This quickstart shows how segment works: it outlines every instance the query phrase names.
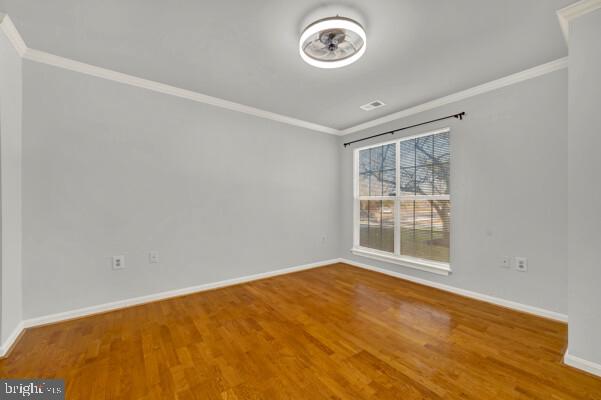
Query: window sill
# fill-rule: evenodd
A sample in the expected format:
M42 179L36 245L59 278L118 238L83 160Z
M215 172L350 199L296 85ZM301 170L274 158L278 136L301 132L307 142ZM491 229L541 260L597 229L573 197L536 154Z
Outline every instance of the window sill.
M400 257L385 253L381 253L370 249L358 248L350 249L352 254L364 257L408 267L440 275L449 275L451 272L450 264L431 261L408 257Z

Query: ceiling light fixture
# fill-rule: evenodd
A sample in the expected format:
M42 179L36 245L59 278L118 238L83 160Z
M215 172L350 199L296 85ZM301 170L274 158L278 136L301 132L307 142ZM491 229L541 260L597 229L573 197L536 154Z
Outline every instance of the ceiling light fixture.
M366 33L362 26L357 22L348 18L337 16L318 20L307 26L301 35L299 42L299 49L301 57L304 61L313 66L321 68L338 68L351 64L359 59L366 52Z

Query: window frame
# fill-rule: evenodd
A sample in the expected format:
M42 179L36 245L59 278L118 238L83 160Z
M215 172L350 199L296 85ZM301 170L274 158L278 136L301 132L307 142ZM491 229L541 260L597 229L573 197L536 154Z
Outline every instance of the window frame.
M447 263L401 255L400 220L400 203L402 199L420 200L447 200L451 201L451 191L446 195L400 195L400 142L422 137L451 132L450 126L413 135L401 137L397 139L357 148L353 150L353 246L351 250L352 254L387 262L442 275L449 275L451 271L450 261ZM360 160L359 155L360 151L395 143L396 196L359 196L359 168ZM387 200L394 201L394 252L392 253L360 246L360 200ZM453 235L449 235L451 242Z

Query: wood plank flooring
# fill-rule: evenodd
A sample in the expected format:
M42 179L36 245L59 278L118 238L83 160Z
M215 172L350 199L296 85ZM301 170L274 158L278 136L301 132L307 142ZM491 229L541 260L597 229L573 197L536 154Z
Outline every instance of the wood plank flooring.
M568 330L564 324L513 311L344 264L329 266L153 303L27 330L8 357L0 361L0 376L62 378L66 379L67 399L403 399L601 399L601 379L561 364Z

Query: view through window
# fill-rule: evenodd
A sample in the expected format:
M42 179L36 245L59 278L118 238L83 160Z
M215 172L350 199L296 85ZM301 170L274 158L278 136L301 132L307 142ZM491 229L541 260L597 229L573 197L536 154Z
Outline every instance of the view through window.
M417 259L449 264L450 233L450 193L449 189L450 163L449 129L428 134L405 138L392 142L356 150L355 199L355 225L355 247L382 252L402 258Z

